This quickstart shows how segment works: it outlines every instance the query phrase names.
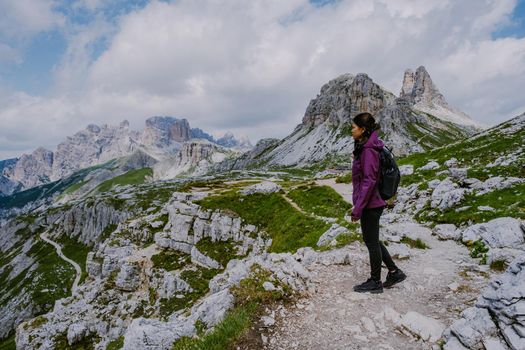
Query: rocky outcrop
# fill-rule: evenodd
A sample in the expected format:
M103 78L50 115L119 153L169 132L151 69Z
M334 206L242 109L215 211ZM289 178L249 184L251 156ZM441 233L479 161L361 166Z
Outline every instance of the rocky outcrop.
M55 225L55 230L59 232L64 233L70 237L90 246L99 241L102 233L110 225L117 225L133 215L133 212L125 210L118 210L113 206L103 200L99 200L94 202L85 201L74 205L70 209L46 216L46 221L48 225Z
M409 69L405 70L400 97L406 99L413 104L422 103L426 104L435 103L445 106L447 104L443 96L434 84L430 76L423 65L417 68L415 73Z
M446 343L443 348L447 350L480 349L525 349L525 316L523 311L525 307L525 253L511 264L504 274L495 278L484 291L477 301L475 307L469 308L462 312L461 318L453 323L445 332Z
M166 206L166 210L169 216L168 221L163 231L156 233L154 239L156 244L161 247L178 250L186 253L191 254L193 246L197 244L202 238L209 238L213 241L230 241L243 243L240 247L240 254L244 254L250 250L254 254L263 251L272 241L266 241L257 235L257 228L249 224L243 224L240 218L227 215L219 211L203 210L198 206L190 202L202 197L205 194L196 194L174 193L172 202ZM194 255L199 255L195 251ZM204 265L208 264L204 261Z
M331 243L339 236L343 234L347 234L350 232L347 228L334 223L330 228L319 237L317 244L317 246L323 246Z
M140 137L141 146L149 153L158 159L161 160L168 156L176 154L182 147L182 143L190 139L191 135L191 130L188 121L185 119L179 119L171 117L162 117L159 116L155 117L147 118L145 128Z
M470 226L462 232L462 238L463 242L474 241L481 239L491 248L501 248L508 247L517 248L525 244L525 225L520 220L508 217L502 217L491 220L487 222Z
M88 338L97 340L96 348L106 348L109 342L121 336L124 338L124 349L169 349L175 340L183 336L193 336L196 332L195 324L198 320L209 329L221 321L234 302L230 289L252 273L255 266L269 271L275 288L279 289L286 285L295 290L304 291L308 286L309 274L292 254L267 254L255 245L263 241L253 226L240 224L236 219L225 215L202 210L190 201L202 198L203 194L175 193L165 209L170 217L163 231L193 247L192 259L198 260L195 266L189 263L174 271L152 267L151 256L159 251L155 245L141 248L129 242L127 233L136 223L132 221L120 225L96 251L89 254L87 264L89 279L70 297L57 301L52 312L41 316L43 321L22 323L17 329L16 342L20 349L41 348L54 348L57 336L64 337L70 347ZM159 318L160 302L173 298L184 298L186 294L195 292L181 276L181 271L194 270L200 265L216 268L220 266L210 266L210 260L202 261L204 254L194 249L199 237L211 237L215 240L234 240L239 246L239 259L231 259L223 271L209 281L210 292L188 308L187 312L177 311ZM185 217L190 217L194 223L200 222L189 232L188 221ZM150 216L147 220L155 223L158 217ZM247 247L251 247L247 257Z

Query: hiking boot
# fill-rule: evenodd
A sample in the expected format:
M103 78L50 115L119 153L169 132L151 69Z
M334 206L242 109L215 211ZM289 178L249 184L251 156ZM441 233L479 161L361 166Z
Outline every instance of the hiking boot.
M371 279L373 278L369 278L367 281L361 284L357 285L353 288L355 292L368 292L376 294L378 293L382 293L383 291L383 286L381 282L382 281L378 281Z
M407 276L405 275L401 269L397 269L396 271L392 272L389 271L386 278L385 282L383 284L384 288L390 288L394 285L401 282L406 279Z

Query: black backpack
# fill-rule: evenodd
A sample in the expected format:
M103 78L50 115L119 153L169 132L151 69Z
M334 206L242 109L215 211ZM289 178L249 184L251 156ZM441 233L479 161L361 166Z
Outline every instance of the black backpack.
M385 200L392 198L396 194L398 186L400 182L401 175L393 154L390 149L384 146L380 152L380 176L378 188L381 198Z

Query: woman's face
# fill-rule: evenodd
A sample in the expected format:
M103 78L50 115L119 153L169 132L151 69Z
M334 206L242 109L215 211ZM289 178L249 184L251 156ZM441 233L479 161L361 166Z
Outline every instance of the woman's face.
M365 128L360 127L357 125L353 123L352 124L352 131L351 129L352 136L355 140L359 140L362 136L365 130Z

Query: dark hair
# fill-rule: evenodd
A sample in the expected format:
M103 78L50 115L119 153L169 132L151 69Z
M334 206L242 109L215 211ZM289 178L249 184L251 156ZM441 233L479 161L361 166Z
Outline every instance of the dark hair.
M356 115L353 119L353 123L360 127L365 129L364 135L368 138L369 138L371 134L374 130L378 130L380 129L380 125L376 122L374 118L371 114L367 112L363 112Z
M360 127L365 129L364 133L360 140L354 140L354 155L357 156L360 154L365 143L366 143L374 130L380 130L380 125L376 122L374 118L371 114L367 112L363 112L356 115L353 119L353 123Z

